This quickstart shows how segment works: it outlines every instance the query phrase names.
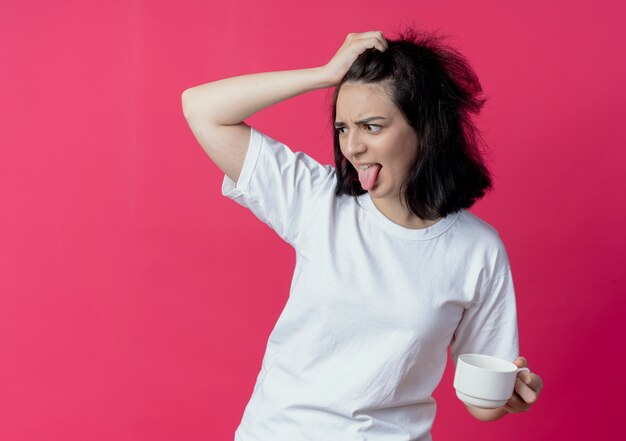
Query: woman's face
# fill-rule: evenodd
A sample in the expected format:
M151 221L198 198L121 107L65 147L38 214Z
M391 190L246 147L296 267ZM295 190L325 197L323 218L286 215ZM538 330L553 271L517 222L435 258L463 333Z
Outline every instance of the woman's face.
M418 158L418 142L416 132L405 120L400 110L394 105L381 84L345 83L341 86L336 103L336 119L335 124L342 153L358 171L362 164L371 164L376 163L382 166L372 187L368 190L374 198L398 198L403 179ZM362 172L361 176L365 179L367 175Z

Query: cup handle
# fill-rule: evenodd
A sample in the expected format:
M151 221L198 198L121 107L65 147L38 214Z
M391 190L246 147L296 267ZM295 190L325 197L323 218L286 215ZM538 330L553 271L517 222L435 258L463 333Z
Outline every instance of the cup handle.
M530 372L529 368L523 367L522 368L518 368L517 373L524 371Z

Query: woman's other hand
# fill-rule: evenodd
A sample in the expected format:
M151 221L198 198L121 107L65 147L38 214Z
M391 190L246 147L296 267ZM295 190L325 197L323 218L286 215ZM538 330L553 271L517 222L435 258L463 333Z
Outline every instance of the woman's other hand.
M531 372L523 371L518 373L512 398L507 403L504 407L505 410L510 413L516 413L528 411L532 405L536 402L543 387L543 381L539 376ZM514 362L519 367L528 367L527 360L523 357L519 356Z

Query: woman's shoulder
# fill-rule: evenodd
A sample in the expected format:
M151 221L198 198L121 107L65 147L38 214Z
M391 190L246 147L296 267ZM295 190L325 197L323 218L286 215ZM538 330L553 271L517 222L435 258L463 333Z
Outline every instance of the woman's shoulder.
M493 225L469 210L463 209L456 224L458 229L463 237L475 244L481 244L485 246L499 248L504 246L498 230Z
M455 244L465 250L464 256L467 259L475 258L479 267L486 266L488 269L489 278L504 273L510 266L508 251L497 229L489 222L468 210L462 210L462 214L457 223L460 227L456 230L460 233L454 238Z

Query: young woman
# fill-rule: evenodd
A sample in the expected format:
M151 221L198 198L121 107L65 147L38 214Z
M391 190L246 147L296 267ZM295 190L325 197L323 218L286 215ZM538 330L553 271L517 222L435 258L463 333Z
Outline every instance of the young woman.
M331 61L323 67L237 76L191 88L182 93L184 115L199 143L225 175L221 193L249 209L296 250L296 266L289 299L270 336L259 376L234 438L239 441L429 440L436 409L432 393L442 378L449 346L454 364L461 353L483 353L514 361L519 366L526 366L526 360L518 354L518 334L513 280L506 250L496 230L468 210L492 185L478 149L479 136L469 116L482 108L479 81L461 54L431 35L419 35L410 30L398 40L386 40L379 31L350 34ZM307 91L336 86L332 110L335 166L324 165L241 122L263 108ZM504 408L489 410L467 407L476 418L486 421L529 409L544 385L535 373L520 372L513 397Z

